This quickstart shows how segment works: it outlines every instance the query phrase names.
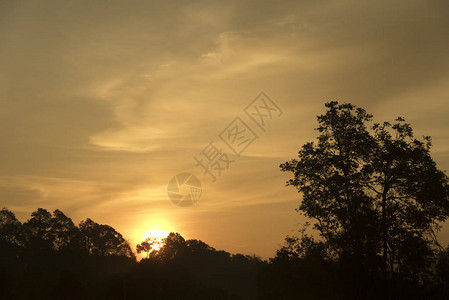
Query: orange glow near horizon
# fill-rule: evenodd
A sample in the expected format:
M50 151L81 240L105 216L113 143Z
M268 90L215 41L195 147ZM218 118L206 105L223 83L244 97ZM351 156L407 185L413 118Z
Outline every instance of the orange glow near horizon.
M159 245L154 248L155 250L159 250L162 245L162 239L168 236L169 232L176 232L179 230L177 224L170 217L165 215L145 214L141 214L141 215L134 217L131 222L129 219L127 226L121 229L125 234L126 237L129 237L129 242L138 259L146 257L146 253L136 254L136 245L141 243L147 238L155 238Z
M148 231L145 235L144 240L148 238L154 239L157 242L153 245L152 249L158 251L163 245L163 239L167 237L169 233L163 230L159 229L155 229Z

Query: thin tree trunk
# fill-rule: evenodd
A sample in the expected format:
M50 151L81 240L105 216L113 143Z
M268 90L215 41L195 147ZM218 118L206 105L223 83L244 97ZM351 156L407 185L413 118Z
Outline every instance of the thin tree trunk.
M388 278L387 267L388 245L387 226L387 224L386 206L388 189L388 183L385 175L384 179L385 181L384 190L382 194L382 228L383 250L383 260L382 267L383 279L384 291L386 299L389 299Z

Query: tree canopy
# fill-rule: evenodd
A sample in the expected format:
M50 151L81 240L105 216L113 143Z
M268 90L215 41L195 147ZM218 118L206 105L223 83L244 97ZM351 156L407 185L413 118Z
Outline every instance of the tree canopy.
M444 172L438 169L430 154L431 138L426 136L421 139L415 138L411 127L401 116L392 123L387 122L371 124L373 116L363 109L350 104L340 104L334 101L325 104L327 110L325 114L318 116L317 141L307 143L299 150L298 157L280 165L282 171L292 173L293 177L286 184L296 187L303 197L298 210L311 219L324 247L327 257L347 266L359 285L364 277L376 277L380 272L386 297L391 294L388 290L394 280L410 281L422 285L428 279L433 255L439 246L435 238L440 223L446 220L449 215L449 196L448 179Z

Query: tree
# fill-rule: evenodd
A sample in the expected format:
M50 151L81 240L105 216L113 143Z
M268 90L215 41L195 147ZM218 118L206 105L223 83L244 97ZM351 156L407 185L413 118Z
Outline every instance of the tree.
M295 187L304 195L299 210L315 221L314 227L325 242L328 253L340 262L347 261L348 265L354 266L350 272L357 274L376 273L381 270L385 281L392 279L395 274L418 283L423 283L429 258L435 246L435 232L439 230L438 223L446 220L449 214L449 197L448 178L442 171L438 170L430 155L430 137L425 137L421 140L414 138L412 128L400 117L393 123L374 124L370 129L366 126L373 118L363 109L350 104L331 103L326 103L327 113L318 117L318 140L304 145L298 154L298 158L280 165L283 172L292 172L294 177L286 183Z
M53 251L54 234L52 230L52 216L50 212L43 208L39 208L31 214L31 218L26 222L23 225L25 232L26 237L27 247L29 251L34 251L38 253L49 253Z
M305 233L305 229L301 229L299 237L293 236L287 236L285 245L278 250L275 257L269 260L271 261L267 268L263 271L259 277L259 286L264 296L260 299L284 299L288 300L292 299L341 299L336 292L340 285L335 279L335 263L326 257L326 250L323 242L317 241L311 236ZM345 297L342 299L347 299L351 297Z
M24 237L22 224L17 219L14 213L5 208L0 210L0 299L14 299L14 288L15 284L14 275L22 266L19 259L23 251L24 242L23 237Z
M156 238L147 237L142 243L136 245L136 250L139 255L142 252L146 252L146 258L149 258L149 255L152 250L153 250L153 246L156 244L158 244Z
M200 240L192 239L190 239L186 241L186 243L190 253L199 254L203 254L209 252L215 251L215 248L212 247L204 242Z
M53 217L51 221L51 225L53 236L53 246L56 251L60 251L70 249L76 249L78 245L77 244L77 239L79 230L70 218L66 216L63 212L57 209L53 213Z
M163 239L162 243L163 245L157 252L153 252L154 254L153 258L162 261L168 261L177 259L181 258L186 254L188 249L187 244L184 238L178 233L171 232L167 237Z
M23 246L23 235L22 224L17 219L14 213L5 208L0 210L0 241L3 245L7 245L16 247Z
M120 256L135 257L128 242L124 239L122 235L109 225L102 225L95 222L88 218L86 220L81 222L79 226L80 234L81 238L80 238L82 246L86 254L90 255L105 256L112 256L110 255Z
M428 252L429 256L431 251L430 246L438 246L435 235L439 228L438 222L443 222L447 218L449 209L447 176L442 171L438 170L430 154L431 139L427 136L420 140L414 138L411 126L402 118L398 118L394 124L386 122L382 124L374 124L373 128L376 144L366 168L371 175L370 180L366 182L366 186L373 194L376 206L381 213L381 220L383 252L383 265L384 273L388 272L387 276L391 276L394 268L408 269L407 276L420 276L426 265L426 256L417 257L414 249L422 249L421 253ZM421 281L423 278L414 278Z

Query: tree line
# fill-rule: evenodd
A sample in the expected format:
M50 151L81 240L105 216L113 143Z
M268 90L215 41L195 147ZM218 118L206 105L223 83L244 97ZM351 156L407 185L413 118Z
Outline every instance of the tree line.
M80 222L78 226L60 210L56 210L52 213L41 208L32 213L28 221L21 223L12 211L4 208L0 211L0 299L197 299L256 299L257 272L267 263L256 256L233 254L213 248L200 240L183 238L179 233L170 233L163 241L163 246L157 251L151 251L151 245L147 240L136 246L137 253L142 251L142 244L147 246L146 251L150 252L147 258L138 262L131 246L120 233L110 226L99 224L89 219Z

